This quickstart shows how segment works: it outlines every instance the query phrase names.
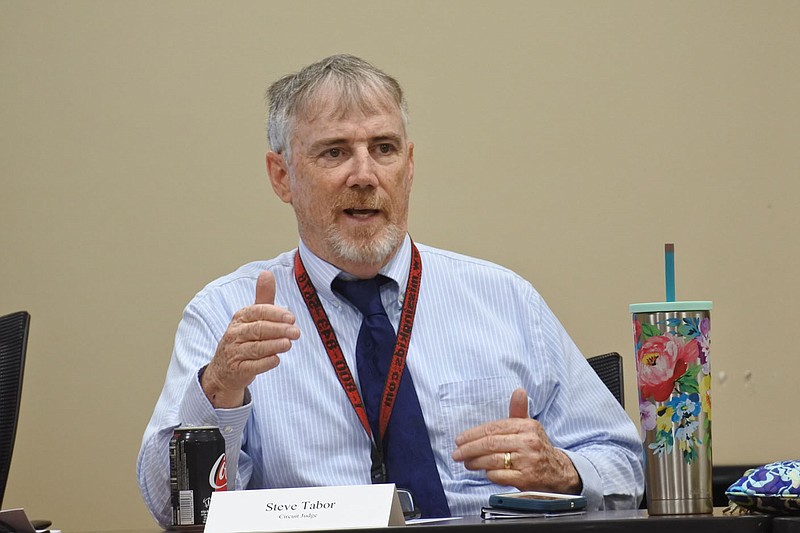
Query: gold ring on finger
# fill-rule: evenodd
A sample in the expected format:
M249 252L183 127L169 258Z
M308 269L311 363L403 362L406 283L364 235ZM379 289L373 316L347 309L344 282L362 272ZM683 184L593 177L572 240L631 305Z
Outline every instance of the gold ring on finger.
M509 469L512 467L511 454L510 452L506 452L504 453L503 462L503 466L505 470Z

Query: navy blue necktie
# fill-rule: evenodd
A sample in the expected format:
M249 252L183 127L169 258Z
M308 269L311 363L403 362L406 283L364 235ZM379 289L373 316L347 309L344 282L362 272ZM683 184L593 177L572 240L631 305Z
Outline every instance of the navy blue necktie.
M395 483L398 488L409 490L423 517L449 517L450 513L435 461L419 402L408 366L403 373L394 407L381 443L388 481ZM390 281L382 275L372 279L347 281L338 278L333 281L332 288L355 306L364 315L356 346L357 369L362 397L373 434L379 442L380 403L397 336L381 302L380 285Z

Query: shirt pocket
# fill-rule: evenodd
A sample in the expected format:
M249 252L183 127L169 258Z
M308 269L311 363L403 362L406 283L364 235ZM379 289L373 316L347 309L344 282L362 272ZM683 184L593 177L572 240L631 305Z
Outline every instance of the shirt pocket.
M439 388L439 398L441 409L440 427L444 429L445 449L455 450L455 437L465 430L492 421L508 417L509 402L513 391L521 386L517 377L509 375L441 384ZM446 454L448 464L453 480L474 480L486 483L486 475L484 471L471 471L466 469L461 462L454 461L449 454Z

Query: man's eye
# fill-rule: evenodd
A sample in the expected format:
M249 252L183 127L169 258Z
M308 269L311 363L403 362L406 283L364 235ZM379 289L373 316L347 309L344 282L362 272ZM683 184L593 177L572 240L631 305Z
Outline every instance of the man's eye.
M381 154L389 154L393 152L394 148L391 144L387 143L382 143L378 145L378 150L379 150Z
M342 155L341 154L341 150L338 148L332 148L327 151L327 155L333 158L337 158Z

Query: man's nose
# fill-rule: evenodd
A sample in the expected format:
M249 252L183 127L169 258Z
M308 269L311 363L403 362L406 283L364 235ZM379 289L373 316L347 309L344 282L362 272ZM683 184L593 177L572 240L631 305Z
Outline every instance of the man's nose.
M348 178L347 185L350 187L377 187L378 181L376 163L372 157L368 149L362 148L357 150L351 160L352 164Z

